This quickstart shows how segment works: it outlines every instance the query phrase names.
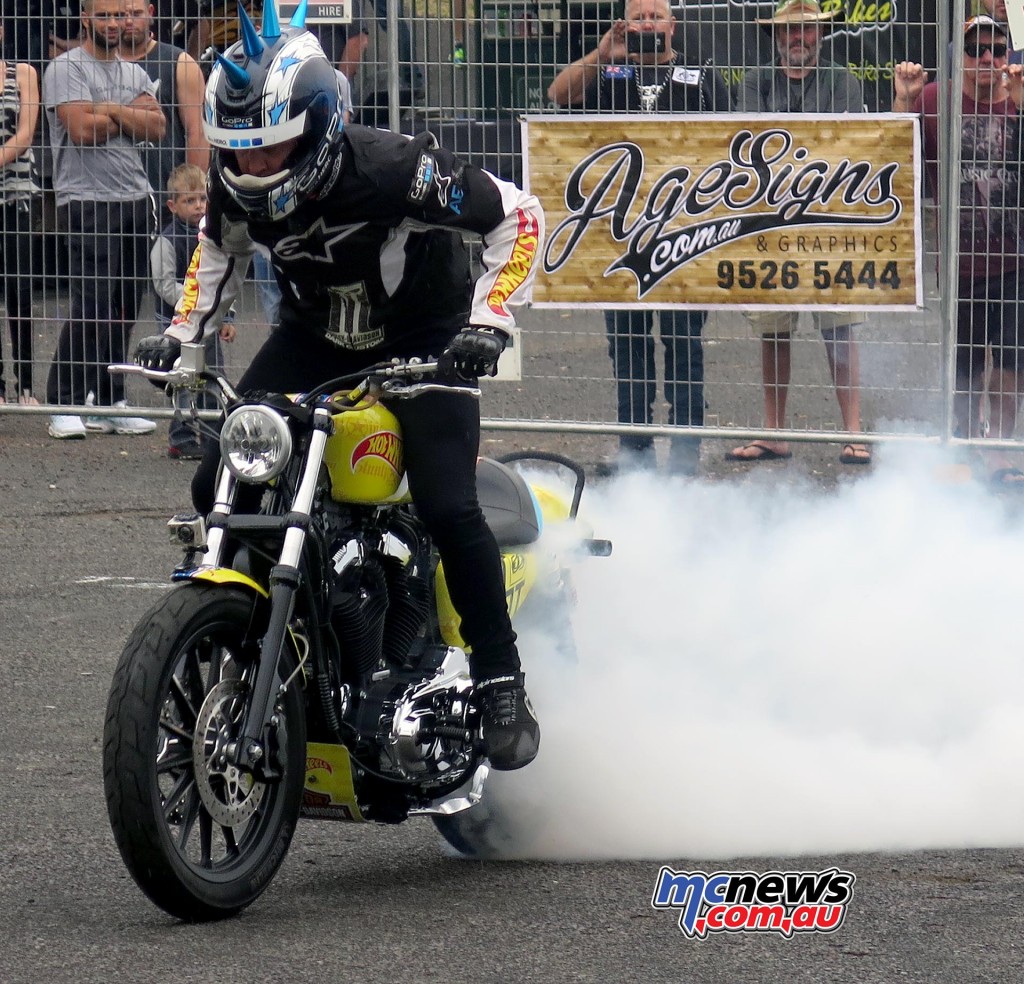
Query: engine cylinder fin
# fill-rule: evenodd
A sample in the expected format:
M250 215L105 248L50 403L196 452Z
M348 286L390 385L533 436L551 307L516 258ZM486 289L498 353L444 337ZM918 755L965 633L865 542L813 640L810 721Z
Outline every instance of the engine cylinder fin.
M379 564L371 560L360 568L357 590L336 590L332 599L331 621L337 635L344 661L361 674L370 670L381 659L388 607L387 580Z
M390 603L386 621L384 648L384 656L388 661L402 665L407 662L410 647L424 625L428 608L426 583L420 577L410 576L406 566L395 557L386 557L384 561L384 571L386 576Z

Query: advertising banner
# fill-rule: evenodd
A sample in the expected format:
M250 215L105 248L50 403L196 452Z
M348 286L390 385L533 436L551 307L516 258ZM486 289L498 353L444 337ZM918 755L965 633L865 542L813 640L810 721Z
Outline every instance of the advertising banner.
M825 310L851 307L894 310L922 308L919 135L914 117L889 114L822 115L802 114L744 116L730 114L634 116L611 115L527 116L523 124L525 184L541 200L547 220L547 240L533 298L535 306L593 308L773 308Z

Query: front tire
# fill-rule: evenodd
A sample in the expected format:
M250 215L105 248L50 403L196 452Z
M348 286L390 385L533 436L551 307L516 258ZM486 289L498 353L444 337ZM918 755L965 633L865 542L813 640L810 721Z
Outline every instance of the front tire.
M225 762L219 753L238 730L249 695L260 643L253 635L254 599L244 591L191 583L173 590L141 619L126 644L111 684L104 731L104 782L110 822L122 858L139 887L157 905L180 920L205 921L234 915L255 900L270 882L287 853L299 814L305 769L305 719L300 677L291 681L277 703L280 781L263 783ZM290 647L279 663L279 683L283 683L297 665Z

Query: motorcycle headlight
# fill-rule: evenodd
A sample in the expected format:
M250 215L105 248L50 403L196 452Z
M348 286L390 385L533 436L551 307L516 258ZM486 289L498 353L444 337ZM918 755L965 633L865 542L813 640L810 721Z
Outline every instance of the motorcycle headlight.
M292 437L287 422L280 414L264 406L246 406L234 410L227 418L221 431L220 445L223 461L231 473L240 481L252 483L267 483L281 474L292 454Z

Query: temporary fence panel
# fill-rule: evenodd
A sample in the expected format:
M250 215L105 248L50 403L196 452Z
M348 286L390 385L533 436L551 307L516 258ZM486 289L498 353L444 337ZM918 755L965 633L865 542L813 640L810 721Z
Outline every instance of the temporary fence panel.
M561 272L564 306L549 296L551 281L537 280L537 306L523 312L514 381L493 384L494 405L522 425L649 431L700 423L691 398L684 414L681 390L703 380L705 433L753 437L774 421L799 437L853 433L863 426L875 439L953 436L957 399L971 410L970 436L995 435L992 408L981 397L987 386L1006 387L1016 343L1016 250L1019 206L1005 180L1019 161L996 159L980 137L969 142L974 159L960 167L960 142L948 133L1006 132L1001 108L963 116L940 85L936 173L929 178L927 139L914 159L917 123L892 111L894 68L902 61L921 63L931 79L944 82L1001 62L993 51L964 50L964 21L976 12L971 2L820 0L820 63L829 79L848 71L859 84L861 103L856 120L749 118L749 131L768 126L800 137L785 168L822 160L832 169L867 161L877 171L899 156L901 220L883 226L898 241L899 289L879 256L850 247L841 221L819 230L796 223L765 238L765 248L711 256L698 281L687 280L694 263L680 264L661 277L657 290L639 298L636 273L606 273L616 260L606 243ZM594 55L607 31L624 15L633 30L653 11L675 54L668 76L619 51L594 70L634 87L637 97L602 110L618 141L638 148L646 167L668 170L722 157L713 137L739 125L730 105L713 116L689 114L674 130L657 116L663 86L696 84L699 74L712 72L734 98L749 73L773 64L785 33L770 24L778 2L699 0L680 6L581 0L341 0L307 3L307 23L334 64L348 73L351 121L413 133L427 128L468 161L540 192L569 161L549 160L547 177L532 173L521 122L528 115L538 131L550 121L587 134L586 107L558 106L551 92L564 68ZM31 147L3 167L4 329L0 334L6 413L28 394L45 404L60 370L59 340L69 319L101 314L89 380L99 388L105 360L126 357L138 338L159 328L151 270L138 262L111 272L89 264L90 283L69 291L69 276L89 244L101 252L110 243L71 209L55 181L52 121L56 118L53 59L88 36L123 45L117 87L126 88L131 57L140 53L171 125L161 143L174 163L203 158L186 135L179 51L152 48L156 40L191 51L203 77L238 32L234 1L157 1L151 22L148 4L127 0L125 17L100 0L97 19L39 14L20 5L4 15L4 64L32 66L35 89L22 87L18 68L4 88L5 120L12 137L19 118L38 116ZM997 345L973 345L966 378L956 375L955 314L961 262L1000 273L977 287L979 303L1007 316ZM237 339L223 351L236 376L265 335L274 317L263 261L251 273L236 314ZM146 243L170 221L165 173L150 168L153 210L130 229ZM939 217L934 194L949 185L951 206L960 194L959 173L973 196L1003 181L997 197L965 200ZM171 412L161 393L132 381L127 397L153 416ZM693 323L662 312L709 311L697 354L692 345ZM789 372L785 418L768 421L765 412ZM794 302L756 312L776 281ZM694 220L680 213L665 220L663 232L678 232ZM829 277L830 304L822 305L814 277ZM959 236L961 218L984 230L970 241ZM791 327L786 310L794 313L792 344L779 346L777 336ZM794 84L793 110L807 107L807 93ZM110 299L115 311L88 309L99 296ZM558 232L559 209L551 206L548 233ZM1005 418L1015 393L993 404ZM152 147L138 146L139 160L152 163ZM853 210L871 211L876 204L865 196ZM127 179L119 173L106 175L119 190ZM297 4L280 3L284 24ZM658 321L672 355L666 365ZM651 205L633 201L634 218ZM248 4L258 24L261 5Z

